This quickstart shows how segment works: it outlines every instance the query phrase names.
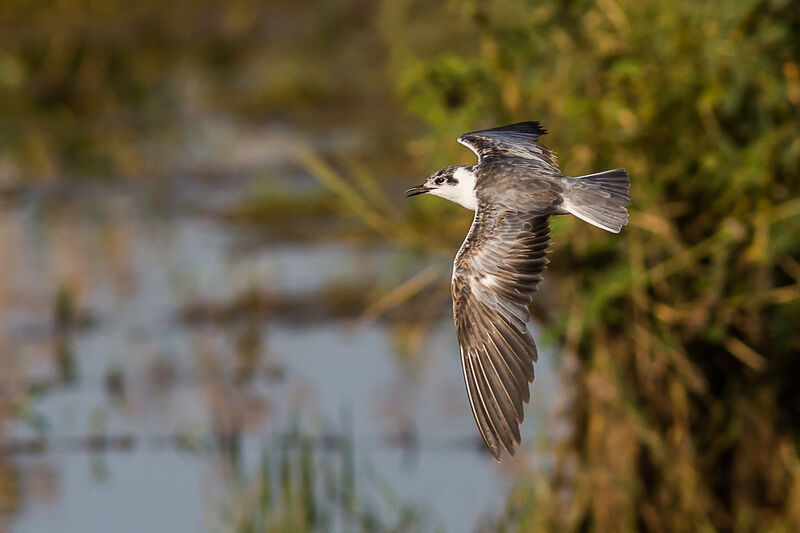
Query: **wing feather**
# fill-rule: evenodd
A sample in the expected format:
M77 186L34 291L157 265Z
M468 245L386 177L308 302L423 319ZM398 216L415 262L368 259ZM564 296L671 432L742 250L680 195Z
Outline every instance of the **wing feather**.
M488 343L483 346L477 347L473 355L482 372L482 376L489 385L489 392L501 411L505 422L506 434L511 433L515 443L519 443L519 432L517 419L522 420L522 404L519 390L520 384L516 382L508 370L508 366L502 360L497 350L493 349L494 345ZM482 315L472 313L472 318L479 328L486 328L488 332L493 328L492 324L485 323ZM525 380L522 385L526 391L529 385Z
M539 137L547 133L538 121L528 121L486 130L465 133L458 138L458 142L470 148L479 158L479 164L487 163L505 158L514 157L534 160L547 167L557 170L557 157L554 151L538 142Z
M482 368L484 377L489 389L500 409L502 413L506 427L510 433L513 440L511 445L511 452L513 455L513 445L519 443L521 438L517 421L517 408L514 404L509 390L503 380L500 373L495 365L495 361L497 354L492 353L490 348L487 344L484 348L485 358L481 358L484 362Z
M465 380L473 413L475 419L482 437L486 445L495 458L499 457L501 450L495 430L486 412L485 406L480 394L473 367L471 362L471 358L465 357L462 350L462 360Z
M536 345L526 325L529 319L528 307L547 264L546 254L549 241L549 215L506 209L481 202L469 233L455 260L452 285L455 323L460 346L466 386L475 419L483 439L493 456L498 460L503 451L511 455L520 441L519 426L523 419L523 404L530 399L529 384L534 378L533 362L538 359Z
M498 436L506 450L513 456L514 450L514 446L519 442L514 439L514 433L511 429L511 425L515 426L518 433L518 427L516 420L512 420L510 425L506 418L500 403L495 395L495 391L487 374L494 377L492 373L487 373L487 367L489 364L485 355L478 353L476 358L471 360L476 377L480 393L481 398L487 408L487 413L497 436Z

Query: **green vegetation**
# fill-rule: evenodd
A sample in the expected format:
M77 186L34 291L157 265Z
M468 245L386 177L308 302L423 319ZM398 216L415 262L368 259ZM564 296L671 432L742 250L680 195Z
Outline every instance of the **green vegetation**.
M261 457L260 468L255 477L249 480L239 471L230 492L230 502L225 512L223 531L241 533L319 531L335 530L396 533L430 531L440 531L417 509L401 505L389 487L374 479L369 492L378 497L367 500L357 494L355 480L355 469L352 442L341 436L322 436L318 439L300 435L296 430L284 436L277 462L266 453ZM381 503L385 509L381 512L377 503Z
M613 2L476 2L428 8L385 6L383 26L398 76L398 89L408 106L433 128L421 156L433 167L467 156L452 141L461 131L531 118L541 119L554 133L544 141L559 148L564 172L573 175L624 165L633 179L631 222L619 237L592 230L578 220L556 219L549 287L553 314L538 313L569 362L570 403L564 415L573 429L557 448L554 468L530 472L530 481L520 481L495 527L515 531L794 531L800 528L800 394L795 384L800 367L800 131L800 9L798 2ZM409 32L436 35L430 40L404 39Z
M403 249L452 255L470 220L457 208L422 199L400 213L383 190L398 190L398 175L420 175L449 163L472 161L474 156L453 141L460 132L520 120L539 119L552 132L544 142L558 149L563 171L571 176L624 165L633 180L631 222L620 235L609 235L565 216L554 221L552 264L534 311L562 350L570 399L563 415L571 430L555 447L553 466L523 474L493 528L505 531L799 531L800 523L800 239L800 4L797 0L655 1L619 0L440 2L340 0L308 3L236 1L51 2L2 2L0 21L0 189L11 172L32 180L77 175L141 176L159 172L159 158L203 116L220 114L253 124L279 114L317 129L321 122L360 126L373 137L370 152L331 163L310 155L300 162L330 194L311 193L301 200L258 191L228 214L232 220L271 224L290 216L330 218L332 213L346 215L366 238L378 235ZM325 525L311 491L314 462L302 451L280 459L300 473L282 476L282 498L273 494L269 469L245 489L230 516L232 530L304 530ZM434 282L422 272L415 282L387 297L376 309L404 303ZM408 161L401 169L371 162L383 151Z
M320 129L334 122L338 127L371 121L376 140L397 135L383 123L393 117L376 111L386 109L392 93L378 66L379 39L363 12L368 2L348 0L318 1L304 3L206 0L144 1L139 2L79 0L63 2L36 0L0 2L0 112L4 119L0 127L0 187L22 174L25 181L60 179L64 177L162 177L165 163L182 144L195 145L203 124L220 115L244 127L287 116Z
M800 3L788 1L680 2L616 0L535 3L512 1L444 5L435 16L406 19L409 26L445 32L444 43L417 50L414 42L405 42L394 58L400 69L400 91L410 107L433 127L436 150L430 158L438 164L452 157L454 136L466 129L531 118L539 119L554 132L544 140L559 149L564 172L573 175L624 165L633 179L631 223L619 237L588 229L578 220L557 220L549 285L557 312L544 320L564 348L564 357L577 363L570 377L572 400L566 413L573 431L558 449L556 464L547 483L521 483L499 522L506 529L525 531L794 531L800 528L800 393L795 383L800 367L800 124Z

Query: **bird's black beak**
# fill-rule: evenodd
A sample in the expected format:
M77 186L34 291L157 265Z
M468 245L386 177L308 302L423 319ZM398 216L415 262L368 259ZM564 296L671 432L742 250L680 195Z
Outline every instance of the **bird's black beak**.
M420 186L413 187L405 191L405 196L410 197L426 193L431 189L424 185L418 185Z

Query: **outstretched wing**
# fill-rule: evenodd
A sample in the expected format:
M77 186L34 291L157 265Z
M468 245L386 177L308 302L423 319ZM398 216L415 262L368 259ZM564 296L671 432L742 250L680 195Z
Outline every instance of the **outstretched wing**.
M546 255L549 239L549 215L511 210L481 202L470 230L454 262L452 289L456 330L459 342L465 381L474 417L484 441L497 461L503 450L512 455L520 439L519 426L523 419L523 404L529 401L529 384L534 378L533 362L537 360L537 350L533 339L526 326L529 319L528 307L548 262Z
M486 130L471 132L463 134L458 138L458 142L468 147L477 154L480 164L510 157L516 157L535 160L549 167L557 168L557 158L555 152L551 149L538 143L538 138L548 132L537 121L528 121Z

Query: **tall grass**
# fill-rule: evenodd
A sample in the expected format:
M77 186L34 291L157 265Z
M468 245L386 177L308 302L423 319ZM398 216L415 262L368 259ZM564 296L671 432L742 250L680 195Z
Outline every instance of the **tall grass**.
M399 90L410 108L432 125L428 156L432 165L453 157L452 140L459 130L525 119L540 119L553 133L544 140L560 150L563 171L573 175L624 165L633 179L631 221L619 237L588 229L578 220L557 220L549 283L555 314L539 313L576 369L568 381L573 398L565 414L574 430L558 449L558 460L545 485L537 478L519 485L498 525L519 531L792 531L800 528L799 470L800 396L793 380L800 368L800 199L800 6L795 2L639 2L624 0L535 3L513 1L448 3L417 19L412 8L386 7L384 25L387 41L396 45L395 66L400 73ZM415 32L438 31L438 39L417 44L400 39L405 29L389 23L405 19Z
M356 487L355 460L352 440L348 438L332 440L331 436L318 438L293 432L288 434L276 451L265 451L260 460L260 467L253 476L246 476L239 465L231 465L233 474L227 504L224 509L220 530L232 533L334 531L396 532L434 531L436 526L419 510L400 503L391 488L377 478L366 481L364 486Z
M679 3L597 2L527 4L513 2L449 4L422 12L385 5L383 26L400 74L399 90L410 107L433 126L427 156L432 167L454 157L450 144L459 130L530 118L542 119L553 131L552 144L560 148L564 170L571 175L625 165L633 179L631 223L619 237L583 228L578 220L557 220L551 276L556 314L540 314L576 369L569 382L573 398L565 414L574 430L558 449L556 468L519 484L497 526L513 530L792 531L800 528L799 396L792 377L800 370L800 241L800 181L800 56L797 5L789 2ZM437 38L419 44L399 37L413 25L413 32L438 32Z

